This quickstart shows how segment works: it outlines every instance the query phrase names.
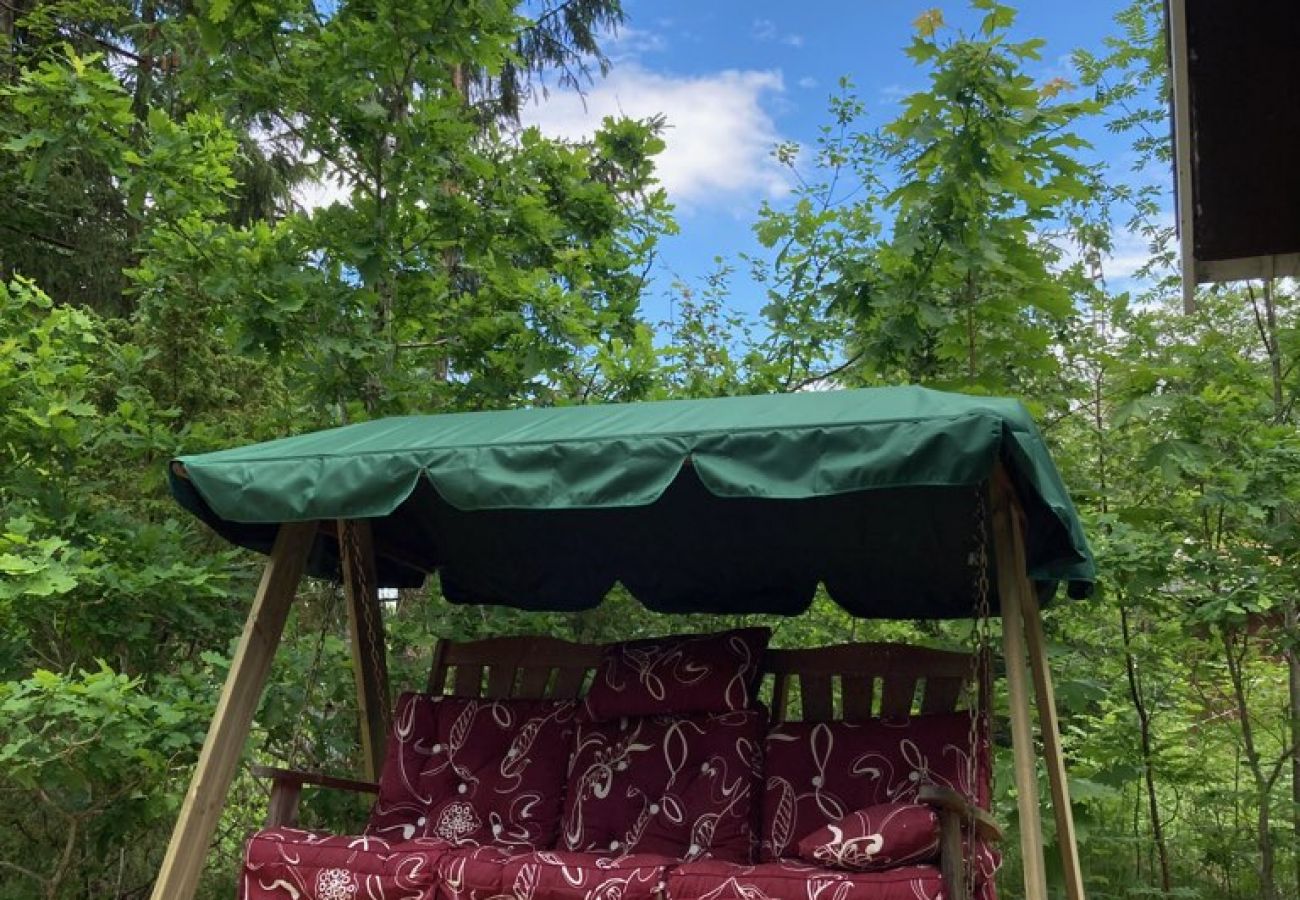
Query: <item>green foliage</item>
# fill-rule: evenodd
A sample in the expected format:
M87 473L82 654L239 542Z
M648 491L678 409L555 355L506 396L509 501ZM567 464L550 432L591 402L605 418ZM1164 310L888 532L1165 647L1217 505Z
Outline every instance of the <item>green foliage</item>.
M106 859L121 847L123 861L131 840L146 837L166 824L177 808L174 797L157 790L158 783L165 783L176 758L188 756L201 741L203 730L193 727L212 707L204 703L197 706L188 691L176 692L177 678L160 683L146 696L140 680L117 674L101 661L97 670L61 675L40 668L23 681L0 683L0 712L6 723L4 744L0 744L0 782L10 803L26 803L29 812L21 818L23 832L35 849L44 842L70 849L67 855L54 857L55 863L34 853L14 859L8 869L20 877L16 882L6 876L0 898L30 897L37 888L46 896L60 896L65 882L77 875L77 866L102 853ZM109 872L101 880L102 890L111 890Z
M1077 131L1089 115L1132 137L1141 167L1168 160L1161 4L1134 0L1101 53L1075 55L1086 103L1063 81L1034 82L1040 42L1020 37L1011 7L975 0L973 32L952 32L939 10L922 13L906 52L929 83L879 126L845 78L812 145L774 148L796 188L757 211L759 252L738 262L763 292L757 322L736 313L728 258L698 285L673 284L668 322L648 323L641 312L658 240L675 229L653 162L663 147L663 121L607 120L589 142L560 143L511 121L519 102L549 76L570 87L603 65L595 35L623 17L617 2L443 2L134 4L66 0L20 6L11 53L0 58L0 762L0 898L139 897L152 880L252 590L259 560L230 549L177 510L164 489L165 461L181 449L197 451L391 413L777 391L901 381L1023 396L1037 412L1088 523L1104 576L1097 599L1058 606L1047 622L1090 897L1282 897L1300 857L1289 831L1293 702L1281 676L1295 662L1300 461L1294 409L1300 393L1300 294L1285 282L1208 295L1195 318L1166 312L1163 276L1173 252L1159 194L1145 177L1089 169ZM360 765L346 619L336 586L310 583L300 592L248 749L249 759L348 774ZM541 631L587 642L747 624L761 617L665 617L646 612L620 588L596 611L543 616L446 604L433 581L385 610L393 689L422 684L433 640ZM807 616L773 624L780 647L876 639L963 646L966 623L857 622L821 594ZM242 773L232 789L202 891L230 897L243 834L262 819L266 790ZM1109 291L1101 275L1117 217L1151 243L1148 288L1139 300ZM353 799L308 794L304 822L345 829L365 814ZM1016 826L1005 733L999 729L997 813ZM1002 890L1014 896L1019 860L1013 833Z
M0 602L0 818L21 827L0 830L0 897L127 896L153 876L251 588L255 564L183 519L165 494L164 462L181 448L204 449L383 413L645 396L657 383L653 332L637 314L656 240L674 225L652 167L662 123L608 120L590 142L562 143L498 124L490 90L525 90L533 69L594 48L592 27L617 20L617 4L593 1L562 13L542 3L529 21L509 2L339 5L328 14L309 4L123 6L76 0L18 11L22 50L0 60L0 198ZM356 766L358 739L348 717L351 677L338 598L327 587L302 598L276 678L290 687L269 696L255 732L256 755L341 772ZM227 895L241 834L261 817L261 788L243 779L235 789L208 890ZM292 189L312 176L338 188L338 201L302 209ZM342 821L359 810L313 799L307 821ZM427 653L432 623L421 616L402 654Z
M928 75L929 87L906 98L900 115L875 134L862 130L865 108L846 80L830 103L831 124L822 128L807 166L798 146L777 147L776 156L795 176L794 200L781 209L765 205L755 230L760 243L775 255L751 261L757 278L767 289L767 360L786 371L780 382L787 390L829 378L869 383L918 382L992 393L1035 393L1059 376L1051 346L1074 312L1072 279L1063 263L1067 244L1083 240L1100 183L1078 156L1087 146L1074 130L1083 118L1099 110L1096 103L1058 99L1069 86L1058 79L1038 86L1026 71L1038 58L1041 40L1011 41L1012 9L981 1L982 22L976 34L947 37L941 12L923 14L907 53Z
M1015 13L1003 5L978 3L985 14L977 36L960 35L943 42L937 19L924 19L907 53L929 69L930 88L906 98L902 115L884 129L882 154L896 169L897 185L882 200L894 216L890 235L850 303L859 324L859 350L875 369L937 384L958 384L982 390L1021 393L1052 372L1053 357L1045 351L1061 324L1073 311L1070 293L1054 271L1062 252L1043 231L1056 224L1067 225L1074 207L1089 201L1097 189L1075 152L1087 146L1071 127L1094 108L1085 103L1055 101L1063 86L1055 81L1037 86L1024 68L1039 58L1040 40L1012 42L1008 35Z
M1132 182L1116 178L1105 185L1106 202L1126 218L1125 228L1147 240L1149 258L1138 268L1137 275L1154 286L1145 299L1154 299L1177 286L1175 225L1165 213L1170 201L1171 185L1143 176L1144 171L1167 171L1173 162L1172 134L1168 119L1172 98L1166 41L1165 5L1158 0L1134 0L1115 17L1119 33L1106 37L1102 54L1076 49L1073 59L1083 85L1092 89L1097 102L1106 110L1108 130L1130 136L1134 154L1133 173L1138 177Z
M4 879L0 897L65 896L79 883L108 894L113 879L154 865L152 841L175 811L176 795L170 788L179 768L193 760L215 692L211 668L198 657L198 647L227 640L234 622L228 552L198 553L190 529L173 518L156 516L163 503L158 465L182 440L169 411L158 406L140 383L141 352L118 342L107 323L89 311L55 303L27 280L18 279L0 287L0 579L0 815L21 826L0 835L0 859L19 882ZM118 870L97 864L112 859Z

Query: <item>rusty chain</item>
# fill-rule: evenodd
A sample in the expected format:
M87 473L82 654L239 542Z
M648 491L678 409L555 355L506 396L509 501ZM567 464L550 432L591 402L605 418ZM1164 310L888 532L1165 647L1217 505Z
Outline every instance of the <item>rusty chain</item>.
M971 669L968 681L968 707L969 717L967 771L972 813L967 822L965 845L966 891L969 898L975 896L975 825L973 808L978 805L980 769L978 761L985 741L991 741L991 714L987 706L990 699L982 689L986 678L990 641L990 585L988 499L983 487L977 487L974 518L975 549L970 558L974 579L973 590L975 605L969 640L971 648ZM989 766L990 798L992 791L992 765Z
M386 650L380 643L381 627L376 617L379 606L378 585L372 595L369 583L369 576L367 562L362 553L358 535L358 524L353 521L347 521L340 524L346 546L343 551L348 554L355 577L357 602L361 605L361 615L373 660L381 661L386 659ZM387 703L379 703L385 732L390 724L390 712ZM383 696L374 699L383 701Z

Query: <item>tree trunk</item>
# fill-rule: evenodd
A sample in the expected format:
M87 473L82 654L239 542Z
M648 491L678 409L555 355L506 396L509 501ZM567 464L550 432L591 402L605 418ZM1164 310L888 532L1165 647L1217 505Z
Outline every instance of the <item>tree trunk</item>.
M150 110L154 86L153 70L154 66L154 55L157 38L157 9L153 0L145 0L141 7L139 50L137 65L136 82L133 98L133 112L137 120L142 123L146 121Z
M1272 781L1265 775L1263 764L1256 745L1245 686L1244 661L1248 646L1243 635L1240 657L1234 646L1231 632L1226 628L1221 628L1221 635L1241 729L1241 741L1246 763L1254 782L1257 807L1256 840L1259 853L1259 897L1263 900L1276 900L1275 873L1275 848L1271 837L1270 805Z
M1285 657L1288 673L1288 710L1291 753L1292 784L1291 789L1292 808L1291 819L1293 835L1293 854L1295 870L1295 896L1300 898L1300 650L1297 646L1300 636L1300 610L1295 599L1290 597L1284 604L1284 633L1287 640Z
M968 377L973 385L977 379L978 375L977 359L976 318L976 293L972 274L967 272L965 282L964 297L967 315L966 329L967 333Z
M1127 610L1121 602L1120 609L1120 618L1125 658L1126 673L1132 702L1138 718L1143 770L1151 829L1159 866L1162 891L1167 897L1172 891L1167 845L1157 795L1152 747L1150 714L1142 691L1140 678L1131 646L1131 633Z
M1297 600L1292 596L1283 602L1284 630L1284 653L1288 674L1288 728L1291 751L1292 785L1291 796L1292 803L1291 820L1293 835L1292 853L1295 859L1295 896L1300 898L1300 657ZM1263 311L1262 322L1256 305L1256 318L1260 333L1269 361L1275 423L1282 424L1289 418L1285 397L1284 369L1279 337L1275 288L1274 279L1266 279L1262 289ZM1251 302L1255 304L1254 291L1250 290ZM1279 520L1284 513L1280 510L1275 515Z
M15 10L6 3L0 3L0 77L5 81L9 81L9 71L13 54L13 36L16 14Z

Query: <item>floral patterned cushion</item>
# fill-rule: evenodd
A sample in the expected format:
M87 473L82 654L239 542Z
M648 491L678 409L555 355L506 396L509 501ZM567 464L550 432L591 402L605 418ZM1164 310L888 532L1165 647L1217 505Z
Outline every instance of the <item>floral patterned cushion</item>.
M615 855L553 851L541 851L517 857L506 866L503 886L511 900L660 900L668 868L677 862L675 858L645 854Z
M988 750L977 753L974 791L970 785L969 716L963 713L916 716L906 720L876 720L859 723L785 723L772 727L765 740L765 789L760 853L763 860L795 856L799 840L852 811L876 804L915 801L920 785L935 784L951 787L968 796L974 793L980 805L988 807Z
M996 883L996 874L1002 864L1002 854L998 849L982 839L977 839L972 849L971 867L974 873L974 880L976 887L976 900L997 900Z
M240 900L353 900L358 897L379 900L426 900L435 881L435 863L451 849L447 842L428 837L392 842L371 835L339 836L291 828L266 829L253 835L247 844L239 891Z
M726 712L751 708L760 662L770 636L770 628L752 628L707 635L664 637L608 645L586 700L586 713L594 721L609 721L624 717L695 712Z
M853 871L870 871L932 861L937 857L939 849L939 823L937 813L929 806L900 803L886 803L858 810L805 836L798 844L798 857L806 862L832 868Z
M681 865L668 872L667 900L819 900L944 900L942 876L938 867L930 865L905 866L879 872L848 872L828 869L796 861L783 860L755 865L740 865L716 861L700 861Z
M612 853L655 853L685 859L708 857L747 862L751 859L755 838L753 827L761 765L761 741L767 715L761 711L639 718L579 725L568 780L568 789L559 847L566 850Z
M512 900L507 878L509 866L520 854L505 848L490 846L476 847L455 847L440 857L436 862L432 893L426 895L425 900Z
M554 846L577 705L572 701L512 700L490 701L406 693L399 699L377 799L366 830L370 834L396 839L430 835L463 846L491 844L529 850Z

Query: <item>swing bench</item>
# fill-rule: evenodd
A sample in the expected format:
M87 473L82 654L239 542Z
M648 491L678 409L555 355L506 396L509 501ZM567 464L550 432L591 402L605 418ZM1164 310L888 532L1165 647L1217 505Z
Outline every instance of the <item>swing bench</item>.
M342 580L347 598L366 781L259 768L274 783L267 825L248 844L241 889L244 899L494 900L876 900L993 897L999 831L989 815L989 616L1000 615L1025 883L1028 900L1047 897L1029 694L1033 685L1067 898L1081 900L1083 890L1039 610L1064 581L1073 597L1088 593L1094 568L1076 513L1032 421L1015 401L896 388L793 395L433 416L379 421L173 461L170 486L179 502L228 540L270 556L153 893L154 900L191 899L298 583L304 574ZM878 643L791 650L768 648L766 628L593 646L534 636L437 643L427 688L389 705L379 586L416 587L435 571L449 601L543 610L588 610L618 582L649 608L665 612L798 614L820 586L849 613L865 618L970 619L974 645L968 654ZM369 822L356 836L329 835L296 829L297 798L305 785L378 794Z
M966 896L967 868L973 868L981 898L994 897L987 877L997 865L991 845L1002 832L983 808L969 800L976 779L980 801L987 806L988 754L966 755L974 710L956 709L980 660L968 654L887 644L848 644L835 647L765 651L757 668L770 702L764 757L773 761L744 791L741 816L720 817L707 862L691 864L691 842L699 839L690 821L641 829L640 843L654 842L657 853L610 853L611 844L629 845L627 823L639 822L649 801L676 796L690 808L690 792L709 791L709 778L666 789L655 744L630 755L630 768L650 768L609 778L611 790L644 796L604 825L579 830L576 842L562 824L561 853L485 853L478 836L439 832L464 807L446 771L428 778L430 766L444 758L430 749L448 742L447 717L411 715L398 727L380 784L324 778L288 770L254 766L254 773L274 782L266 827L250 843L243 896L248 900L269 900L290 895L266 886L291 883L309 898L324 871L360 872L358 883L380 897L525 898L603 897L617 885L624 900L700 897L734 882L745 897L779 896L812 880L843 884L845 900L860 898ZM439 641L425 695L403 697L398 710L427 711L429 696L487 719L492 707L472 705L477 701L519 701L531 713L539 700L572 701L596 679L610 648L539 637L518 637L459 643ZM825 824L827 806L841 813L869 805L888 823L880 833L903 842L914 863L893 862L877 848L869 872L853 874L798 859L798 840ZM304 785L382 794L365 832L380 839L372 853L389 858L383 873L358 862L357 839L295 831L297 796ZM709 749L687 749L688 770L708 760L727 762L708 732L743 735L752 722L728 716L682 715L674 719ZM558 765L541 792L580 799L592 754L560 747L560 759L583 760L564 773ZM499 763L504 742L480 757L474 739L495 729L471 715L470 735L463 740L465 763L453 749L446 755L453 768L483 771L473 760ZM746 865L752 849L744 845L729 859L722 835L728 819L741 819L741 834L758 818L761 866ZM419 786L433 802L412 804L407 815L389 809L404 772L423 771ZM493 809L506 809L489 775L474 780L471 804L483 807L481 816L469 814L485 827ZM579 726L571 744L591 743L601 754L620 742L603 740L611 726ZM446 875L462 860L478 873L453 890ZM402 859L412 868L425 856L432 857L429 878L403 877ZM524 755L522 765L541 766L556 758L553 748L540 748ZM421 832L441 838L424 844L384 839L409 836L416 821ZM562 861L571 890L555 889L553 870ZM514 884L530 866L537 870L529 894ZM725 654L717 637L682 641ZM480 844L447 852L448 838ZM578 801L566 805L565 820L576 819L581 810ZM586 797L588 808L617 802ZM794 716L792 687L802 711ZM687 809L687 818L710 805ZM636 732L642 741L655 727Z

